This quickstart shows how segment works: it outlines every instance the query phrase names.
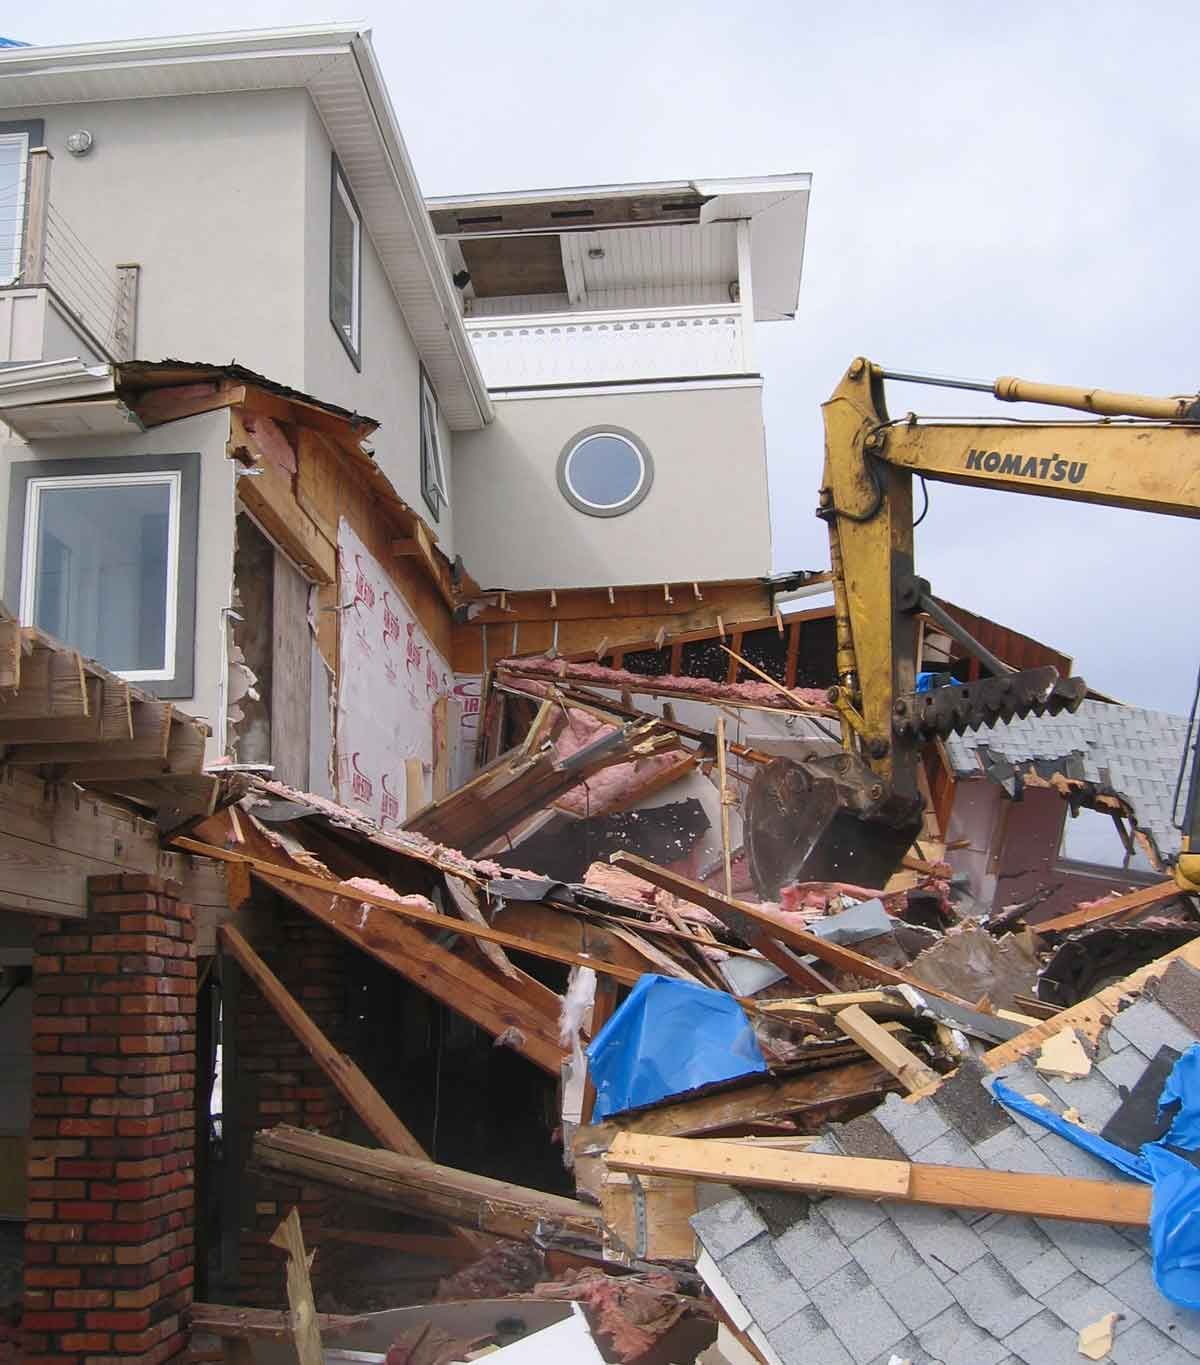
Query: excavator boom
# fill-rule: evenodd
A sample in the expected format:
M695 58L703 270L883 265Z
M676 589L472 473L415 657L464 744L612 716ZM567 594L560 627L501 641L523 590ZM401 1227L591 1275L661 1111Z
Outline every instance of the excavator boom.
M918 775L923 748L930 738L1021 717L1076 709L1087 691L1082 679L1061 679L1052 667L1016 673L978 644L934 601L928 582L916 576L913 553L913 478L1200 518L1200 402L1194 397L1156 398L1003 379L989 385L952 381L952 387L984 390L1003 401L1049 404L1101 415L1101 420L995 421L921 421L912 415L892 420L884 402L884 379L918 380L857 359L825 405L825 460L818 512L828 527L835 606L838 680L829 697L843 715L842 751L764 768L751 792L748 810L750 864L762 895L776 895L783 880L839 880L879 885L897 865L920 828L923 804ZM982 663L987 678L918 692L916 676L917 620L930 615Z

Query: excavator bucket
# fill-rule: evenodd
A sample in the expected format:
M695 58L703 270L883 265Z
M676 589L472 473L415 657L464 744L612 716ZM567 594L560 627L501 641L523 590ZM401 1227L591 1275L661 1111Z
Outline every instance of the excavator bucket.
M758 770L750 786L744 809L744 840L750 872L760 897L776 900L782 887L796 881L839 881L867 887L883 887L922 828L922 800L897 796L856 754L841 752L797 761L780 757Z

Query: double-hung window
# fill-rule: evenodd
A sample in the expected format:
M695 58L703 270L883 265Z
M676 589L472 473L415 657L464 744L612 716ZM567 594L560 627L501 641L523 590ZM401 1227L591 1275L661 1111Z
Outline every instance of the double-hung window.
M355 368L361 368L361 302L362 234L361 216L341 167L335 156L332 163L330 238L330 319Z
M420 424L421 484L423 497L435 521L440 521L441 510L449 505L449 490L440 436L436 395L423 369L420 376Z
M43 142L43 124L41 120L11 123L0 122L0 286L10 285L16 281L20 273L27 197L29 150Z
M191 695L198 488L198 456L50 461L13 465L13 524L20 527L20 619L66 642L120 675L166 697Z

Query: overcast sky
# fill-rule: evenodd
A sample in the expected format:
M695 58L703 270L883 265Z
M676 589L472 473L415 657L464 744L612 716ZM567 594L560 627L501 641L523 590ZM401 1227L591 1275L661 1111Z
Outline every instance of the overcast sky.
M477 0L403 5L211 0L207 3L50 0L3 19L6 35L45 44L349 19L369 25L425 193L438 194L611 182L810 171L815 179L798 319L758 327L767 415L776 569L828 566L823 527L813 518L823 443L819 406L857 353L896 368L991 379L1000 374L1153 393L1196 392L1200 379L1196 342L1200 235L1200 5L1184 3L902 3L863 5L692 0L562 5L520 0ZM918 566L938 594L1063 649L1093 686L1132 702L1181 712L1189 705L1200 655L1196 522L933 485L931 512L918 533ZM923 389L893 389L892 413L987 413L987 400Z

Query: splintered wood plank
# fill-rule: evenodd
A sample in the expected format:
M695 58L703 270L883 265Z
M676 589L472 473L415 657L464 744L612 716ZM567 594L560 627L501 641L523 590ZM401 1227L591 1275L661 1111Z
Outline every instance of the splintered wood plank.
M289 1314L282 1310L251 1308L195 1301L187 1310L189 1326L193 1332L209 1334L228 1340L232 1339L286 1341L290 1339L291 1325ZM363 1318L355 1316L319 1314L317 1319L320 1329L331 1334L343 1333L362 1322ZM327 1235L333 1230L325 1230Z
M939 1076L918 1056L905 1046L858 1005L851 1005L839 1011L835 1017L838 1027L900 1081L911 1094L939 1081Z
M487 927L487 922L479 905L473 888L461 878L446 874L445 881L452 901L460 916L474 924ZM509 959L503 949L498 944L481 939L477 941L480 952L504 975L517 980L522 975Z
M334 1046L234 925L226 924L219 931L220 944L233 956L280 1018L323 1071L372 1134L391 1151L421 1160L429 1160L428 1154L353 1060ZM464 1231L461 1235L471 1247L479 1253L489 1245L489 1240Z
M1103 1181L867 1158L827 1156L758 1148L717 1140L653 1138L621 1133L604 1158L609 1169L681 1177L766 1188L813 1190L875 1200L880 1198L927 1205L1139 1227L1148 1225L1152 1192L1149 1186L1134 1182Z
M925 994L935 995L968 1009L972 1008L969 1002L920 982L852 950L784 924L754 905L721 895L696 882L631 853L620 851L611 855L610 861L648 881L714 913L738 933L760 932L805 954L815 956L839 970L890 985L907 985Z
M298 1211L294 1206L269 1239L271 1244L287 1252L286 1288L291 1314L291 1329L293 1342L300 1365L323 1365L325 1360L309 1269L310 1261L305 1249Z
M596 1243L600 1233L599 1211L579 1201L433 1163L365 1147L282 1125L256 1134L253 1146L254 1158L264 1166L374 1197L380 1202L410 1212L500 1236L527 1239L536 1233L577 1237Z
M137 701L132 706L132 733L131 737L91 742L59 743L49 750L44 744L15 744L8 750L7 761L20 766L38 766L50 763L87 765L94 762L147 760L161 762L166 760L174 711L173 705L165 702Z
M1120 916L1127 916L1180 895L1180 888L1172 879L1159 884L1109 898L1089 907L1075 910L1048 920L1035 923L1030 926L1036 934L1066 931L1084 925Z
M23 628L22 635L26 652L21 663L21 679L18 691L0 702L0 718L11 720L40 719L55 717L85 717L89 715L89 702L82 659L78 652L52 643L32 628Z

